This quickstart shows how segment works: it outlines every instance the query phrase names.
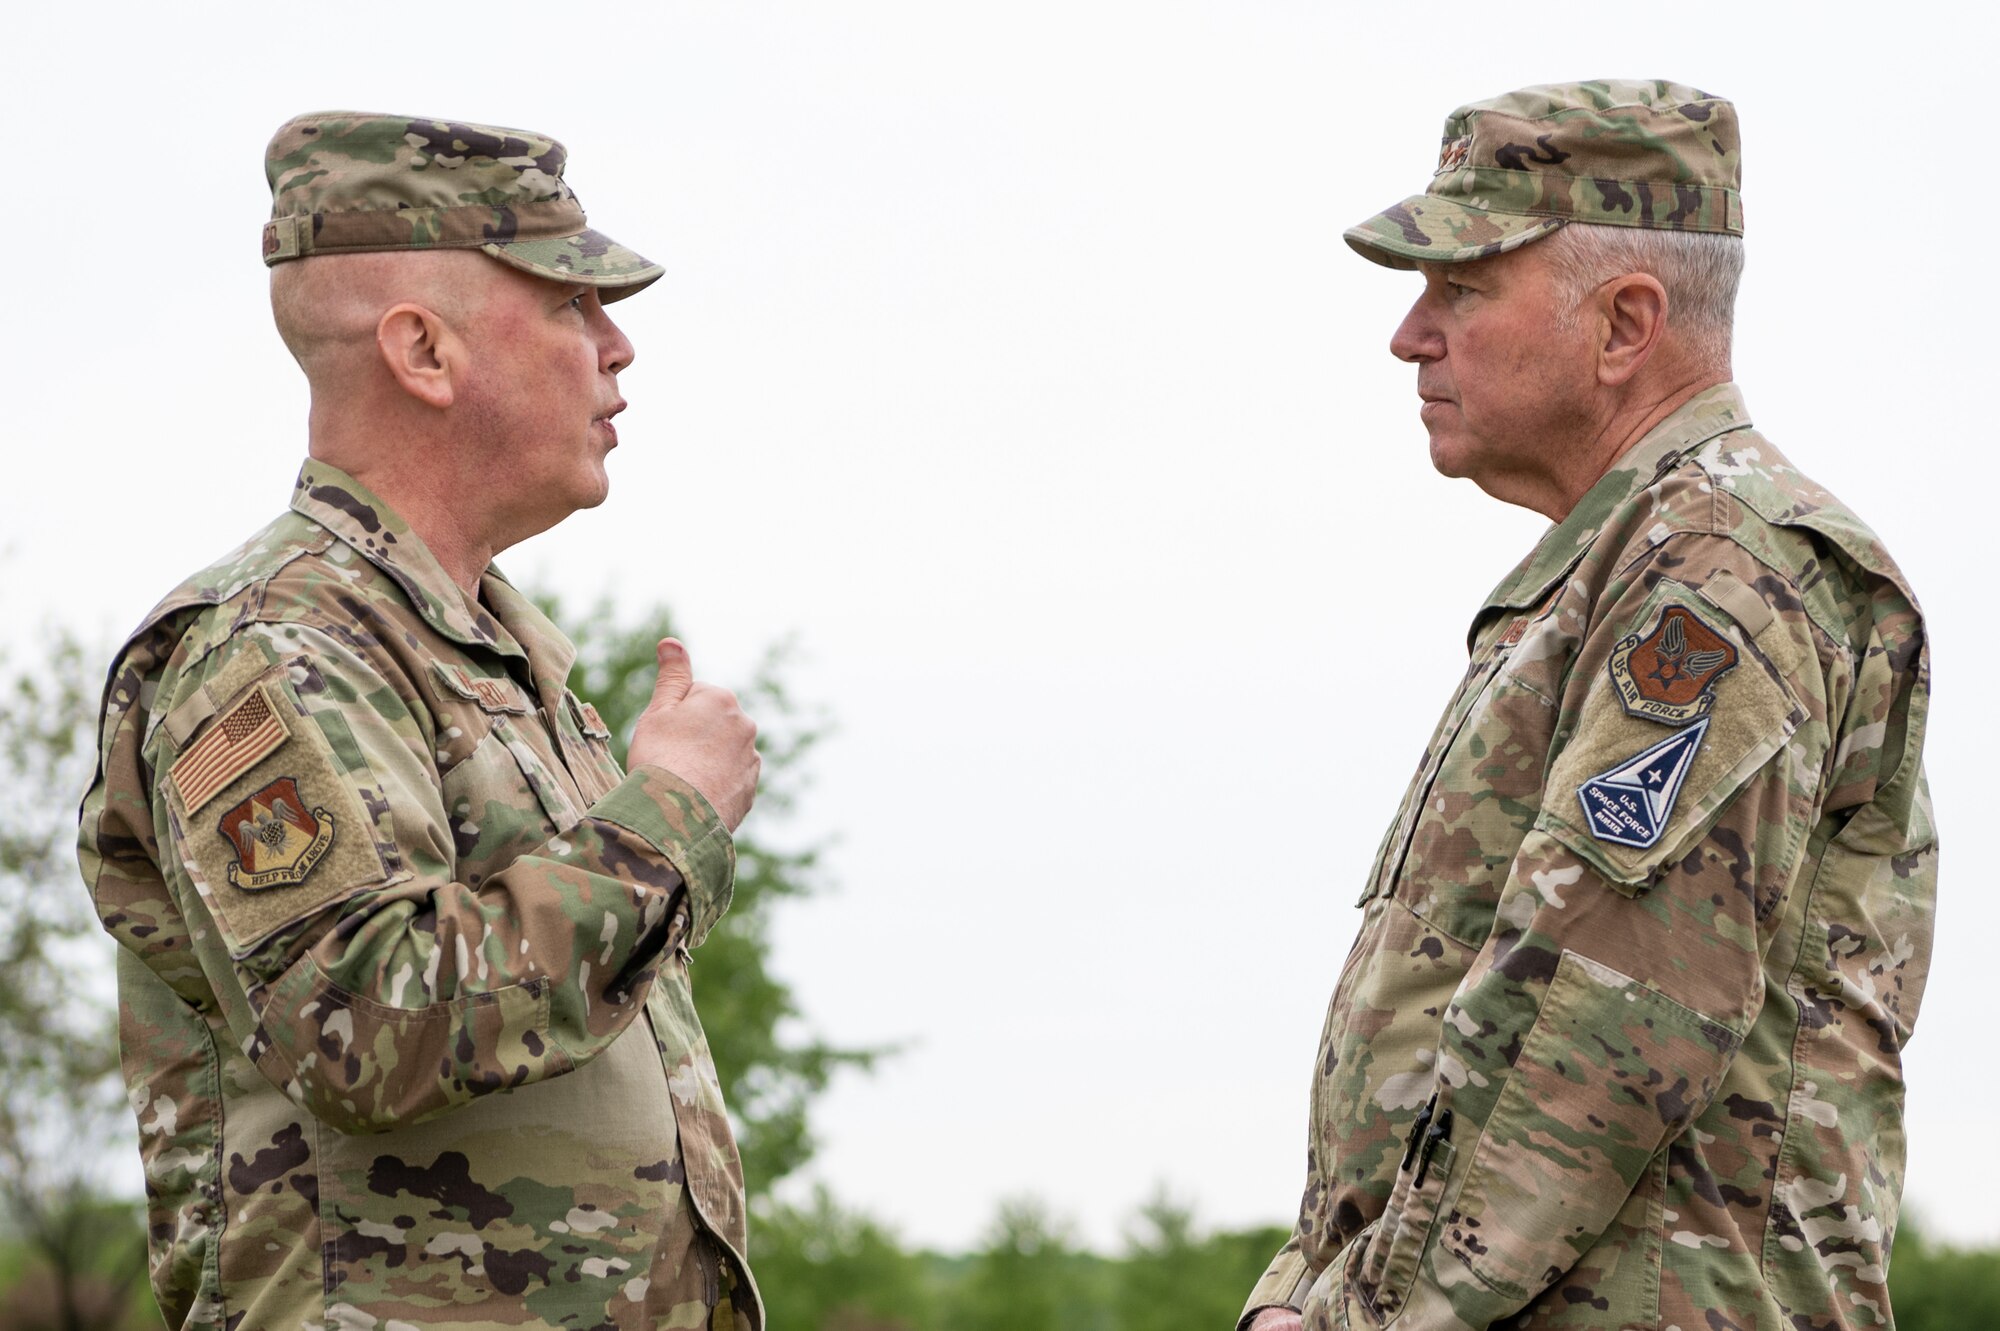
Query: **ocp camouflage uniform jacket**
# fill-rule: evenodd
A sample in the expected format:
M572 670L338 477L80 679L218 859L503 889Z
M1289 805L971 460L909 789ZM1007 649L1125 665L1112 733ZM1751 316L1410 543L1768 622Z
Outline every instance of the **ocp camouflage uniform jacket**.
M1497 589L1472 624L1470 664L1383 843L1362 900L1365 917L1332 999L1313 1082L1307 1180L1297 1225L1247 1305L1302 1307L1307 1328L1653 1328L1813 1331L1889 1324L1886 1275L1904 1160L1900 1056L1917 1014L1931 941L1936 847L1920 757L1929 682L1923 623L1909 588L1873 534L1752 429L1734 386L1699 394L1636 445Z
M166 598L125 646L108 681L97 779L82 808L81 861L104 925L118 942L123 1056L147 1176L153 1285L170 1324L192 1328L760 1327L763 1313L746 1270L742 1173L689 986L687 957L728 905L735 861L730 836L694 788L658 767L621 773L594 712L566 688L575 649L527 600L490 569L474 604L395 514L350 477L315 460L304 466L290 512Z

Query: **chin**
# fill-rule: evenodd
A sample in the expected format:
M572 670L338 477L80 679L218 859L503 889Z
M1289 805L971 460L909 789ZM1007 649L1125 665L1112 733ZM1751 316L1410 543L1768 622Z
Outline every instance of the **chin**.
M1451 440L1433 435L1429 445L1429 457L1433 467L1439 474L1452 479L1462 479L1469 474L1468 460L1463 449L1455 448Z
M573 497L575 509L586 509L598 507L607 500L610 488L608 473L600 462L589 476L581 479Z

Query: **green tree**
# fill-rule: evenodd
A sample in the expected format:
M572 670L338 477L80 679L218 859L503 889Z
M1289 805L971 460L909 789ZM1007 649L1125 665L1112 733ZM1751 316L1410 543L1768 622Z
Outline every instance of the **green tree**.
M75 804L93 768L98 672L73 636L53 632L33 669L21 670L0 659L0 1210L29 1259L0 1304L0 1322L13 1327L47 1326L65 1331L118 1324L143 1273L143 1233L134 1206L106 1198L96 1164L133 1129L118 1070L111 995L104 981L112 949L87 901L75 865Z
M1109 1262L1076 1248L1071 1227L1051 1214L1045 1205L1032 1197L1003 1200L985 1241L948 1300L950 1331L1109 1331L1113 1325L1111 1286L1116 1274Z
M773 1201L762 1209L755 1238L753 1263L772 1326L807 1331L918 1331L937 1326L939 1278L923 1256L906 1251L890 1230L871 1218L839 1207L823 1186L815 1189L811 1203L803 1208Z
M1991 1331L2000 1325L2000 1252L1991 1248L1967 1249L1930 1241L1907 1214L1897 1228L1890 1267L1891 1302L1900 1331Z
M1140 1209L1126 1236L1126 1254L1118 1269L1117 1324L1124 1331L1212 1331L1234 1325L1249 1291L1288 1234L1277 1225L1230 1232L1199 1234L1191 1207L1172 1198L1163 1187Z
M840 1047L800 1031L801 1013L792 990L766 966L772 912L783 900L807 896L820 888L819 846L789 847L770 839L804 784L804 760L826 732L823 720L803 714L781 682L787 649L772 650L739 697L758 724L763 771L756 814L737 842L736 890L728 913L694 955L693 976L698 1008L736 1126L750 1190L759 1195L804 1163L814 1150L808 1106L839 1068L868 1069L884 1050ZM555 595L538 597L545 611L571 635L579 651L570 686L595 705L613 734L613 745L622 763L631 729L655 687L657 640L674 634L670 612L658 608L629 623L619 621L608 600L599 600L586 615L568 615Z

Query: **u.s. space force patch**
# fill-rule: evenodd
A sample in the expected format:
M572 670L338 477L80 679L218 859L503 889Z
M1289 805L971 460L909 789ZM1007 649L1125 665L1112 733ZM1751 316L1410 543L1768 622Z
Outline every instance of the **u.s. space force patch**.
M1609 769L1585 780L1577 791L1590 832L1598 839L1641 849L1651 848L1662 834L1711 722L1704 717Z

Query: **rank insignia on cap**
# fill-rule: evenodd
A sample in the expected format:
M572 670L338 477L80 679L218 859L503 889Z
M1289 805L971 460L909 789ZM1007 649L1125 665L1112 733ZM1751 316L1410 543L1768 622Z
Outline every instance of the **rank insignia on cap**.
M336 822L323 806L308 810L294 778L284 777L270 783L224 814L217 830L238 858L225 869L230 884L245 891L300 885L320 862L333 842Z
M1587 779L1577 791L1591 833L1599 839L1642 849L1650 848L1660 838L1708 727L1709 721L1704 717L1613 768Z
M1738 654L1734 646L1692 612L1678 604L1665 605L1653 629L1645 635L1630 635L1619 642L1610 654L1608 669L1621 703L1627 714L1669 725L1683 725L1707 715L1714 704L1714 683L1737 664Z

